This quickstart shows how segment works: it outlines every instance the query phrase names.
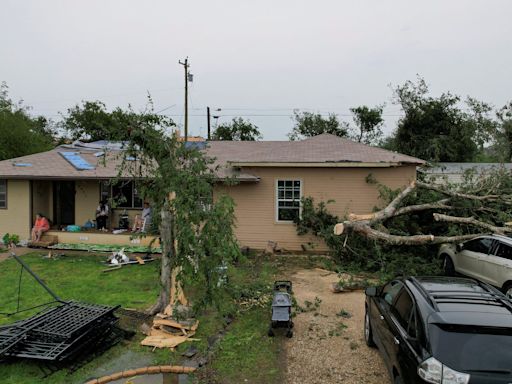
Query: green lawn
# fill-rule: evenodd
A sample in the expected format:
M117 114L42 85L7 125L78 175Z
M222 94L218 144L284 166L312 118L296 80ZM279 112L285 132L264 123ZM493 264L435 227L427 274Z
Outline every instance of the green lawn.
M218 383L228 384L244 382L245 378L251 378L250 383L270 383L279 382L282 362L280 358L281 339L277 337L273 339L266 337L270 315L270 302L256 303L248 308L240 306L238 302L270 296L272 284L279 269L278 263L255 255L230 268L228 291L221 306L208 309L198 316L200 324L196 337L201 340L195 343L202 354L208 351L208 338L224 330L224 336L210 351L212 355L207 368L207 376L214 376ZM22 256L27 263L61 298L108 305L120 305L126 308L145 309L155 301L159 290L158 277L160 263L156 261L142 266L138 265L128 266L112 272L102 273L105 266L101 264L105 257L88 254L62 257L56 260L42 259L40 252ZM139 345L142 335L138 334L131 341L124 341L71 375L63 370L41 380L42 375L36 364L27 362L0 364L0 382L8 384L25 384L37 382L45 384L80 383L91 377L97 377L102 369L108 374L127 354L135 356L123 368L133 368L150 364L182 363L181 353L189 347L190 343L181 344L174 353L166 349L153 351ZM0 312L10 312L16 310L18 283L20 269L15 260L9 259L0 263ZM50 296L24 271L22 278L20 307L24 308L51 300ZM30 312L10 317L0 315L0 325L28 316ZM226 316L235 319L226 326Z

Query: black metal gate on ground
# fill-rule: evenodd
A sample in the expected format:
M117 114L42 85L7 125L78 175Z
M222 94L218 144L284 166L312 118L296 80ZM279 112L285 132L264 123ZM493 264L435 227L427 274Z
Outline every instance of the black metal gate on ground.
M11 255L21 264L22 268L28 271L50 294L56 300L46 304L47 308L36 315L24 320L0 327L0 359L13 358L23 358L55 363L73 363L75 359L95 349L101 343L107 343L112 341L112 335L116 334L116 326L118 319L113 313L119 306L114 307L61 300L17 255Z

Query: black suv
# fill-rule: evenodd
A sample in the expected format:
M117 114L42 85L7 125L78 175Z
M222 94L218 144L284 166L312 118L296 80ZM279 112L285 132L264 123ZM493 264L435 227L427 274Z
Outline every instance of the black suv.
M410 277L395 279L381 287L370 287L366 289L365 318L365 340L370 347L378 346L395 384L420 383L453 384L497 383L512 384L512 302L495 288L472 279L451 277Z

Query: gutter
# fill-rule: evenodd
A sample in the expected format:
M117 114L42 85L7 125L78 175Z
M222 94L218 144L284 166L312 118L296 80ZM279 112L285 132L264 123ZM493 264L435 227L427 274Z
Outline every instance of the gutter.
M227 162L234 167L281 167L304 168L385 168L402 166L409 163L395 162L319 162L238 162L232 161L234 162ZM417 163L411 163L409 165L413 165Z

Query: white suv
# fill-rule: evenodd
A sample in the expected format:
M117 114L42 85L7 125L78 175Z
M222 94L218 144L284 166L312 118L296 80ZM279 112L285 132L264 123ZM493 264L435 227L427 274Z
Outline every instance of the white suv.
M500 288L510 298L512 298L512 239L501 235L491 235L487 236L482 236L456 245L452 244L445 244L441 245L438 255L442 257L444 270L446 275L452 276L457 272L474 278Z

